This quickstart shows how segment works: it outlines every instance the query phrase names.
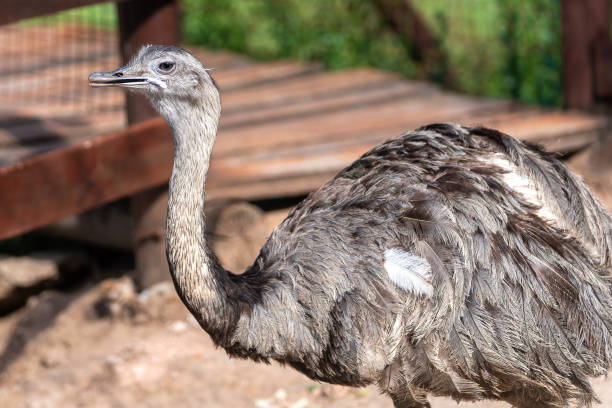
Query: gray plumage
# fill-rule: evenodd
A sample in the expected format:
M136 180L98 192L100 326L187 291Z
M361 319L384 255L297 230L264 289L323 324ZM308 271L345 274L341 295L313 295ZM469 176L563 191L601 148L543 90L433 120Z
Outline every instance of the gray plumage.
M285 363L316 380L355 386L375 384L392 398L396 407L428 407L427 394L451 396L457 400L500 399L519 407L589 406L596 399L587 377L606 374L612 357L612 221L584 184L553 156L491 129L432 124L379 144L299 204L273 232L253 264L243 275L235 275L222 268L206 244L204 212L204 186L221 107L217 87L202 65L186 51L175 47L147 46L125 68L89 76L93 86L124 85L144 93L169 124L175 143L175 160L168 193L167 252L175 286L184 303L215 342L233 356Z

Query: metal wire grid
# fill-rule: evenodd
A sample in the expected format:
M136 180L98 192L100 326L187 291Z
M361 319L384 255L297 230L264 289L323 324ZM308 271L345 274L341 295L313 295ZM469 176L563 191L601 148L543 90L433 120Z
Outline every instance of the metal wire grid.
M51 15L26 20L13 24L0 26L0 82L0 93L3 97L0 103L0 111L44 118L66 117L97 112L122 109L124 105L124 96L120 91L114 90L99 92L92 92L87 83L87 77L91 71L115 67L120 63L116 25L116 11L113 3L104 3L99 5L73 9Z

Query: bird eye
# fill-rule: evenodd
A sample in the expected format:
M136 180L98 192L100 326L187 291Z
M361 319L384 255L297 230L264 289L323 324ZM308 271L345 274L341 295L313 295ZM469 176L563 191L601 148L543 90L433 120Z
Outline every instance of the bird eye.
M158 68L158 70L162 73L167 73L171 72L174 67L174 62L166 61L159 63Z

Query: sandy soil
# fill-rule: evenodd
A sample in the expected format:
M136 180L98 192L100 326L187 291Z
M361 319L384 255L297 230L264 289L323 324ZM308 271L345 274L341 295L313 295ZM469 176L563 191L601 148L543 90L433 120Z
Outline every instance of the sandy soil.
M357 389L319 384L290 369L277 364L265 365L243 360L229 359L223 351L215 348L207 335L201 331L177 298L170 284L159 285L139 297L135 296L128 281L120 279L107 281L71 294L47 293L30 302L24 310L0 321L0 369L5 370L0 376L0 405L8 407L162 407L172 406L217 408L224 407L287 408L328 407L342 408L355 407L391 408L391 403L374 388ZM604 406L612 406L612 381L597 380L596 385ZM432 404L434 408L458 407L454 401L434 397ZM477 404L461 403L459 407L507 407L503 403L482 402Z

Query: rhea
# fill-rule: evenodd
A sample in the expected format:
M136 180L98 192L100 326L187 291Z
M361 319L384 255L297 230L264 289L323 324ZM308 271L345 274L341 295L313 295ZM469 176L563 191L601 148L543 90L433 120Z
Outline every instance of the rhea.
M233 356L261 361L278 360L316 380L354 386L374 384L391 397L397 408L428 407L427 394L449 396L457 400L499 399L518 407L545 407L588 406L597 401L588 378L606 374L612 357L612 220L577 176L551 155L494 130L446 124L429 125L377 145L300 203L270 235L254 263L240 276L223 269L207 244L204 211L206 177L221 110L219 92L207 69L187 51L173 46L144 46L126 67L89 76L91 86L122 86L144 94L169 124L176 151L170 180L167 225L167 256L174 284L185 305L216 344Z

